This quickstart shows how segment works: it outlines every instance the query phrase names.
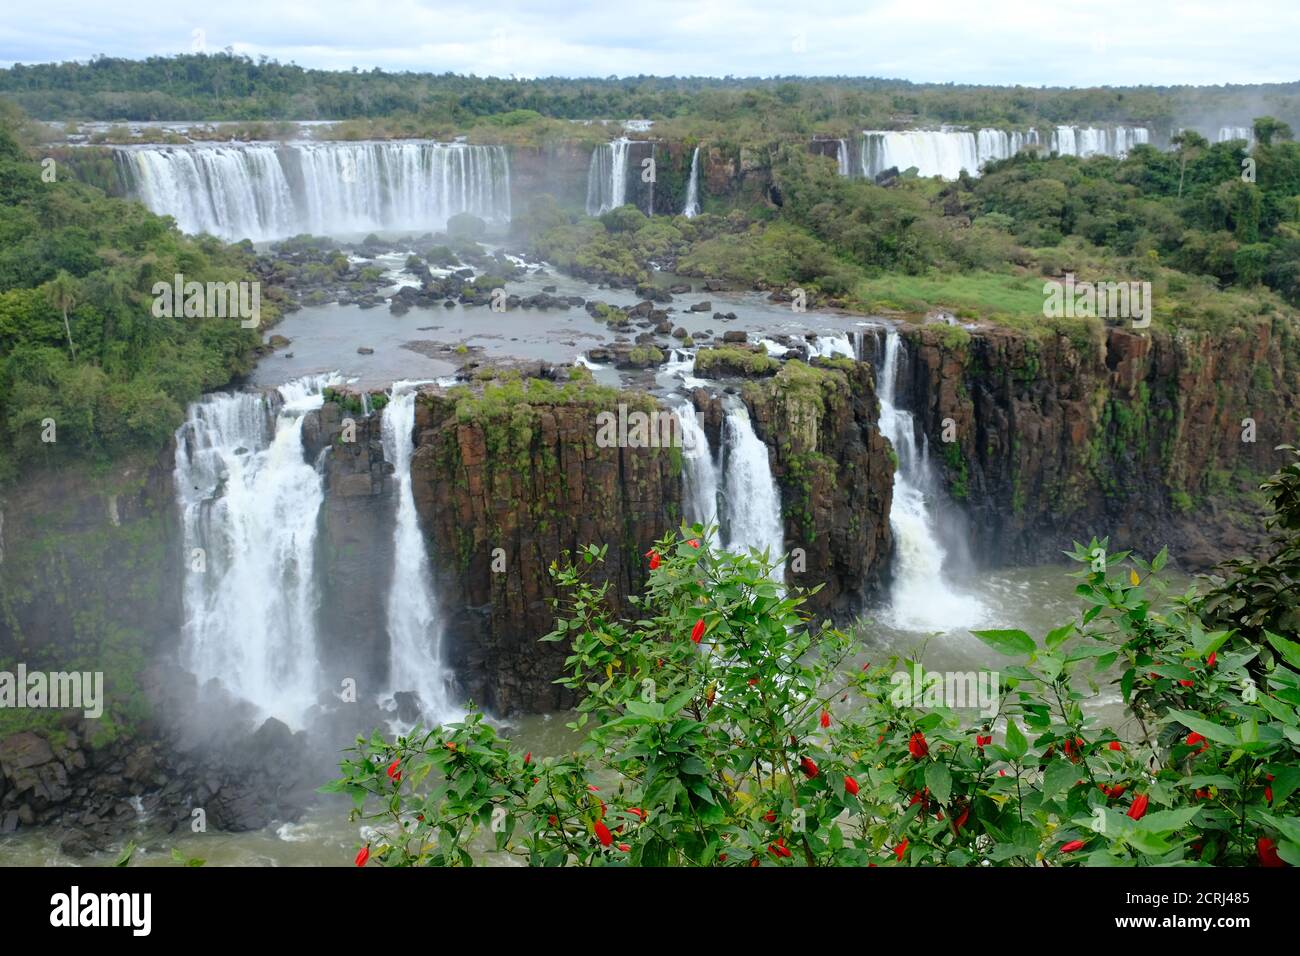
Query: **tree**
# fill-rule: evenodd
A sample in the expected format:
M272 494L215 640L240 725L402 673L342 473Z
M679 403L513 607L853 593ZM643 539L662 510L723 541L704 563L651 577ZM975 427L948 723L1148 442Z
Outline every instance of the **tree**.
M76 351L70 328L69 311L75 308L80 299L81 293L80 284L77 279L65 270L60 270L56 276L45 285L47 299L52 306L61 311L66 335L73 361L76 362Z
M1266 147L1272 145L1274 138L1281 140L1290 140L1292 136L1292 129L1288 124L1270 116L1255 118L1253 125L1253 130L1256 141Z
M1177 197L1182 196L1185 175L1188 162L1196 158L1209 147L1209 141L1194 130L1184 129L1171 138L1171 144L1177 148L1180 166L1180 173Z

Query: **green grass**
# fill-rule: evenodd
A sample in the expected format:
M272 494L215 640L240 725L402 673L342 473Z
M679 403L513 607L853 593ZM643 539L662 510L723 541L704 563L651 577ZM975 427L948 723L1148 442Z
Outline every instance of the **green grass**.
M872 310L884 309L908 312L924 312L934 308L946 308L961 318L999 321L1042 319L1044 303L1043 277L1031 274L1015 275L1006 273L974 272L945 274L935 273L922 276L890 274L862 281L855 290L856 297Z

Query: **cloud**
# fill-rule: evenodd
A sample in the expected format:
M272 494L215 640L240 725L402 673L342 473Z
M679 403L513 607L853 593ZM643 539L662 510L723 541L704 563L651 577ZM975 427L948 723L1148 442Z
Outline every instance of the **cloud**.
M382 69L523 76L692 75L877 75L932 82L1056 85L1214 84L1295 80L1294 37L1300 33L1300 7L1291 0L1240 0L1231 4L1125 0L1059 0L1051 4L1003 0L872 0L809 0L794 6L786 0L625 0L621 2L473 0L227 0L218 4L188 0L64 0L55 16L36 4L9 11L0 30L0 63L86 59L97 53L135 58L189 52L199 35L210 51L224 49L327 69Z

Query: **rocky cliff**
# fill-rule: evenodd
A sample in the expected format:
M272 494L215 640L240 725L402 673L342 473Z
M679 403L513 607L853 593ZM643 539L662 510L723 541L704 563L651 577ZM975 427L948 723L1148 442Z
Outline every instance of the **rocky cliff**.
M788 566L787 582L809 589L821 583L824 589L809 599L809 611L832 615L846 624L880 588L892 545L889 521L895 456L879 429L874 374L870 365L845 359L817 359L812 367L796 362L786 363L775 377L745 383L742 393L758 436L769 446L774 474L782 495L786 548L794 555Z
M416 507L426 534L445 620L443 653L469 699L495 713L556 710L573 702L569 694L550 682L561 675L568 648L562 643L538 643L555 623L550 601L556 594L548 569L567 552L589 544L609 546L605 561L595 571L596 580L610 582L612 604L622 611L627 595L640 592L648 570L644 555L657 537L680 523L680 456L676 449L649 447L604 447L598 440L597 414L625 404L629 410L656 411L649 397L588 384L563 386L530 380L485 387L481 392L430 390L421 396L416 412L417 445L411 467Z
M1167 543L1176 562L1199 568L1253 547L1261 540L1260 504L1253 488L1280 463L1274 446L1295 441L1300 423L1300 345L1290 324L1280 319L1213 332L1099 328L1073 336L1042 337L1004 329L982 328L970 333L947 326L903 327L907 355L900 368L899 396L918 416L937 459L943 461L949 492L970 514L973 556L991 565L1056 559L1072 540L1111 535L1112 545L1152 552Z

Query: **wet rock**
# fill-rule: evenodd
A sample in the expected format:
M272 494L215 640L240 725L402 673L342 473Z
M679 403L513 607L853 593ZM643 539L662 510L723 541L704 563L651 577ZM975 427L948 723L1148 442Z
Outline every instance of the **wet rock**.
M706 300L689 306L688 311L696 313L707 312L711 312L713 307L711 302Z

